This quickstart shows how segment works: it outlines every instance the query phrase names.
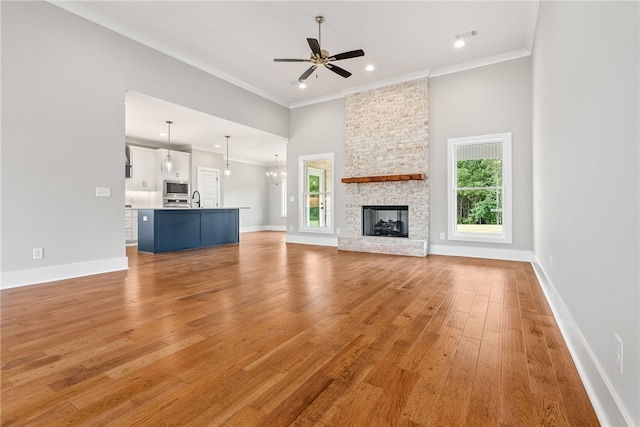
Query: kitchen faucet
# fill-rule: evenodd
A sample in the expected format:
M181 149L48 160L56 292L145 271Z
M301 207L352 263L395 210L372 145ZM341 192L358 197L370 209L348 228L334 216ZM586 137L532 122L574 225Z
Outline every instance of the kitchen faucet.
M197 202L197 207L200 208L200 194L197 190L193 192L192 199L196 204ZM197 201L196 198L196 193L197 195Z

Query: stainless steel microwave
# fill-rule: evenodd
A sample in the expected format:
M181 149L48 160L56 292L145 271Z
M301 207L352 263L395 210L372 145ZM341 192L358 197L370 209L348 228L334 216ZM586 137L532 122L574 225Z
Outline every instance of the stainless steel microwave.
M166 198L189 198L189 181L163 180L163 197Z

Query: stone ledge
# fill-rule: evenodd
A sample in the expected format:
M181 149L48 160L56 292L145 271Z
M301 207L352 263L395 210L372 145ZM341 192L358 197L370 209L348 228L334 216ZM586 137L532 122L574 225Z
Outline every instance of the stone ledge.
M363 252L395 255L424 257L428 256L428 245L426 240L413 240L406 238L374 237L372 236L360 236L356 237L338 237L338 250Z

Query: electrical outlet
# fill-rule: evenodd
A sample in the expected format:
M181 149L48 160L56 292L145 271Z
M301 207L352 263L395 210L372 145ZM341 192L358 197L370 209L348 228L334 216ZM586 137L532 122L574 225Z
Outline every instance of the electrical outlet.
M34 248L33 251L33 259L36 260L43 259L44 255L44 253L43 248Z
M294 230L294 226L292 224L289 228L290 231L293 231Z
M551 269L553 266L553 257L549 257L549 265Z
M336 234L340 235L341 234L341 230L340 228L336 228Z
M440 240L445 240L445 233L443 232L441 233L440 234Z
M623 372L623 340L616 334L618 333L614 333L614 337L616 346L616 366L621 375Z

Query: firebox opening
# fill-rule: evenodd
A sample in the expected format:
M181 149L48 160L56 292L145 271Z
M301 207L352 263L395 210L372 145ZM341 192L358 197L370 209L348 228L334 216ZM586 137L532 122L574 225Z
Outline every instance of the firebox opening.
M362 223L364 236L399 237L409 238L409 232L408 205L392 206L362 206Z

